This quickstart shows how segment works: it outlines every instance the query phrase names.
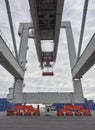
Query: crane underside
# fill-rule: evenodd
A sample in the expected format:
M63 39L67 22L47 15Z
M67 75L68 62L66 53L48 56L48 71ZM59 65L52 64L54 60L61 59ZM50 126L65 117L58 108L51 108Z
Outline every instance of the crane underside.
M55 61L56 61L57 50L59 35L61 21L63 8L64 0L29 0L30 9L31 17L32 15L32 20L34 28L35 39L35 43L38 57L38 59L40 63L41 68L45 70L43 70L43 75L45 76L50 75L50 76L54 74L52 73L54 72L50 71L50 67L52 69L53 66ZM47 44L51 44L52 41L53 45L52 51L43 51L42 48L42 44L46 44L45 43L48 42Z
M29 0L29 4L31 17L32 18L30 23L20 23L18 33L20 37L20 43L19 54L17 54L15 40L14 34L13 37L15 51L16 57L12 54L1 35L0 36L0 62L3 67L10 73L14 76L14 84L13 88L9 88L8 100L14 103L42 103L44 104L48 102L51 103L73 103L71 104L78 103L82 103L84 102L82 86L81 81L82 76L95 64L95 33L92 37L87 46L84 50L81 56L80 55L81 46L83 37L84 28L85 22L88 3L88 0L85 0L83 15L82 25L81 29L80 40L79 44L78 57L77 58L75 47L72 30L72 27L70 21L62 21L62 15L63 11L64 3L65 0ZM67 44L70 62L71 72L72 76L72 80L74 88L74 92L68 93L49 92L43 93L45 92L31 93L23 93L24 77L26 69L26 61L28 44L28 40L29 38L33 38L34 40L37 54L39 63L41 68L43 72L42 73L43 76L53 76L54 74L52 70L53 67L56 61L57 55L59 35L60 33L60 28L61 28L65 29L67 40ZM8 1L6 3L9 16L9 19L11 27L11 32L14 33L11 16L10 13ZM48 48L48 45L52 46L52 50ZM47 45L45 50L43 46Z

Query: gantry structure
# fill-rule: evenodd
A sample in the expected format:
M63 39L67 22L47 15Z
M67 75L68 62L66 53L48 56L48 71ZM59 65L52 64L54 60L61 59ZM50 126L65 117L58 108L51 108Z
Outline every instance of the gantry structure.
M15 57L10 51L2 37L1 35L0 38L0 64L10 73L14 76L14 84L13 88L9 88L9 95L8 93L7 98L10 102L17 103L44 103L44 104L48 102L51 103L83 103L84 101L82 86L81 81L82 76L94 65L95 61L95 34L93 34L93 35L87 46L84 50L82 54L81 53L81 49L83 36L84 32L85 24L86 17L88 4L88 0L85 0L84 5L83 17L82 20L80 37L79 44L78 55L76 54L75 45L73 37L72 29L70 21L62 21L62 11L64 14L64 0L29 0L30 12L32 20L30 23L20 23L18 33L20 37L20 42L19 55L17 52L12 21L11 16L9 2L5 0L9 19L12 36L14 45L15 55ZM26 61L28 45L28 40L29 38L33 38L35 43L36 50L41 69L47 68L47 70L52 67L52 64L56 62L57 53L59 40L60 28L61 28L65 29L67 40L68 50L70 62L72 78L74 88L74 92L67 93L50 92L27 93L23 93L23 89L24 77L26 69L25 64L26 66ZM53 43L53 50L51 51L43 51L42 48L42 43L47 41L52 41ZM44 77L45 76L52 76L55 74L52 72L47 71L42 73ZM31 34L30 32L31 29Z

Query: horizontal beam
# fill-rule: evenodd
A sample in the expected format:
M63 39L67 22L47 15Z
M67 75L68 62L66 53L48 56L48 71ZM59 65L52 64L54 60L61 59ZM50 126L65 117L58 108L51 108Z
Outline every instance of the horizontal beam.
M16 96L16 99L14 100L12 100L13 97L10 91L7 97L8 100L14 103L23 103L32 104L32 103L36 104L43 103L41 104L46 104L61 103L83 103L84 101L83 97L81 92L80 92L72 93L74 92L68 93L70 92L66 93L50 92L46 92L30 93L24 93L20 95L19 92ZM21 101L19 100L22 99Z
M24 73L23 69L21 67L18 62L17 62L15 58L7 46L5 42L1 36L0 37L0 64L10 73L17 79L21 78L22 79L23 79Z
M60 27L62 16L63 8L64 4L64 0L58 0L53 2L49 1L48 0L48 4L44 2L42 1L44 0L40 0L40 2L37 0L35 3L35 0L29 0L30 11L33 23L34 30L35 36L35 43L38 59L42 66L43 62L42 57L42 53L41 40L53 40L54 42L53 59L53 61L56 61L57 52L58 48L58 43L60 31ZM48 14L46 13L47 11L48 8ZM44 7L41 7L41 3L42 5ZM50 17L51 15L52 17L52 18ZM52 21L53 18L53 23Z
M73 78L77 78L75 79L80 78L95 64L95 34L94 34L89 42L89 43L82 54L73 68L72 71Z
M39 26L37 13L37 9L35 8L36 4L35 0L29 0L30 10L31 15L33 23L34 31L35 35L35 39L34 40L37 54L39 62L41 62L42 54L42 52L40 39L39 33L40 35L39 30Z
M63 9L65 0L57 0L57 4L56 17L56 21L55 30L54 43L54 61L56 61L57 53L58 49L58 45L60 32L60 28L62 17Z

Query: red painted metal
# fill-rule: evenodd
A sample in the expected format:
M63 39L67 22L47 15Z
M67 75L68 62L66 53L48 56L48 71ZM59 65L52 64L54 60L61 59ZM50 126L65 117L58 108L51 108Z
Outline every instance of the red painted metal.
M33 108L33 106L31 105L17 105L13 108L15 109L13 110L8 109L7 114L9 116L13 115L20 116L25 115L26 116L30 116L32 112L34 116L39 116L40 115L39 108L39 104L37 108Z
M82 105L77 105L73 106L73 105L68 106L70 105L65 105L63 109L58 109L57 111L57 115L60 116L64 115L71 116L73 115L73 113L77 116L85 115L86 116L91 116L91 114L90 110L85 110Z
M55 74L52 72L42 72L42 75L45 76L53 76Z

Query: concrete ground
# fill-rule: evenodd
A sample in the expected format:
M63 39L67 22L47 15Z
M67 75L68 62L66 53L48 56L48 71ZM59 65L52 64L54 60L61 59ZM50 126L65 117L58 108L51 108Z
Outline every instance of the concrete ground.
M70 116L72 117L64 116L59 116L61 117L54 115L57 113L49 113L51 114L46 113L42 114L41 112L41 116L36 117L34 116L29 117L21 116L17 117L19 116L10 116L12 117L6 116L5 112L0 112L0 130L95 130L95 111L93 111L92 114L92 116Z

